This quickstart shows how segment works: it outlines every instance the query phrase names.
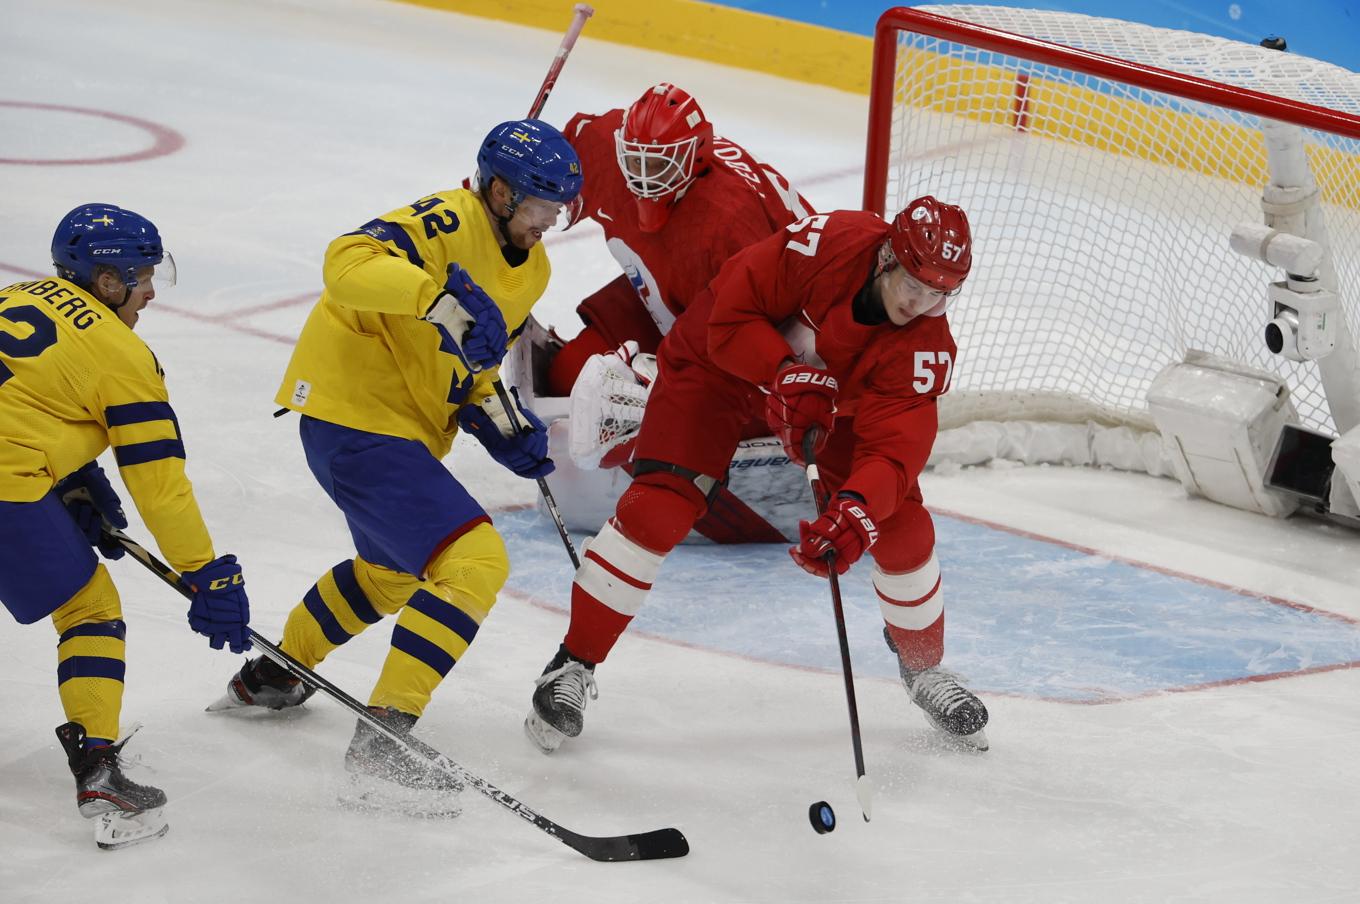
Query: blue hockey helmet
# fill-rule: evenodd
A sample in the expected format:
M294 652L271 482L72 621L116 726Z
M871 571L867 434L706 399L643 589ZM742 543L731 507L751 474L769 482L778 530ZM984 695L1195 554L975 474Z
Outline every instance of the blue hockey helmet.
M155 225L143 216L114 205L94 203L78 206L60 220L53 237L51 249L53 262L59 276L87 289L93 285L96 266L107 266L117 270L127 288L136 287L138 280L135 272L140 268L159 265L167 258Z
M576 152L559 130L542 120L525 119L501 123L493 128L482 143L477 156L480 184L483 190L489 187L493 176L501 178L512 188L515 206L529 195L564 204L572 202L580 192L583 180L580 162Z

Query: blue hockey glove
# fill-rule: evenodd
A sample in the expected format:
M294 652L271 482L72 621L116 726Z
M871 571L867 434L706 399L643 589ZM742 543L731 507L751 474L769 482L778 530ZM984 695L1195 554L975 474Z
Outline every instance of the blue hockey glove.
M512 388L511 393L524 429L520 433L515 433L498 397L487 397L483 406L465 405L460 409L457 416L460 427L477 438L486 449L493 459L519 476L532 479L544 477L554 470L554 464L548 456L548 439L546 425L520 401L517 389Z
M113 560L121 558L126 552L121 545L104 537L102 527L105 521L118 530L124 530L128 525L120 500L102 469L96 461L91 461L57 483L54 489L60 499L84 536L106 558Z
M184 572L180 577L194 593L188 613L188 619L191 629L208 637L211 647L221 650L226 642L232 652L238 654L248 651L252 645L247 629L250 615L242 571L234 555L224 555L194 571Z
M484 370L498 365L504 356L508 342L507 330L501 311L495 303L457 263L451 263L448 268L445 290L425 314L424 319L435 324L445 339L460 355L471 371Z

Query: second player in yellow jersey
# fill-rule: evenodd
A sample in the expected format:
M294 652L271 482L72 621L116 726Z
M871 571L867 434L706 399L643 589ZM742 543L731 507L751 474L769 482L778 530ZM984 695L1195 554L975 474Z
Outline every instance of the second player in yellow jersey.
M515 400L528 431L513 431L492 386L501 359L546 287L550 269L540 239L580 190L582 178L576 153L556 129L537 119L499 124L482 143L478 155L479 187L435 193L366 223L329 244L324 265L325 289L304 327L276 398L279 404L300 414L301 443L314 476L345 516L358 553L329 569L307 592L286 623L281 647L309 667L384 616L398 614L387 658L368 702L371 712L400 734L409 734L437 687L476 636L509 572L506 550L487 513L441 463L459 429L476 435L494 459L522 477L539 478L552 471L544 423ZM344 760L354 785L346 794L364 804L431 813L456 811L448 796L459 790L443 772L411 760L401 747L359 721ZM280 709L302 703L308 690L263 656L245 664L215 708L256 706Z

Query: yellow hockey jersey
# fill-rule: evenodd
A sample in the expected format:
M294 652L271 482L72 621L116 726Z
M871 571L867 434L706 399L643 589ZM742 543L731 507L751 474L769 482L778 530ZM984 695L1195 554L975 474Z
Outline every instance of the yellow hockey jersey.
M17 283L0 290L0 501L33 502L45 496L57 481L112 447L124 484L166 558L179 571L198 569L216 557L184 468L185 453L176 416L170 405L163 373L148 346L96 298L69 282L55 277Z
M457 430L455 414L463 404L475 403L492 394L496 368L471 375L456 355L443 345L438 328L420 318L444 290L448 265L457 262L498 305L513 340L547 285L550 269L542 244L535 245L520 264L511 265L501 253L494 226L477 194L465 188L437 193L374 220L329 244L323 265L324 290L304 326L276 399L279 405L319 419L360 430L420 441L439 459L448 453Z

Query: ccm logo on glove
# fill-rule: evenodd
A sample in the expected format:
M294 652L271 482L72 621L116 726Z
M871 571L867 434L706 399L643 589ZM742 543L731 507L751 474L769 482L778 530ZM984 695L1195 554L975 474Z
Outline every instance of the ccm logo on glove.
M243 575L238 573L225 577L216 579L211 581L208 586L210 591L221 591L226 589L232 585L244 585Z

